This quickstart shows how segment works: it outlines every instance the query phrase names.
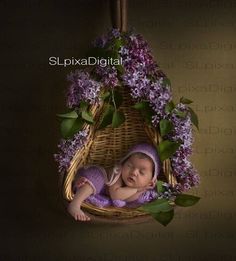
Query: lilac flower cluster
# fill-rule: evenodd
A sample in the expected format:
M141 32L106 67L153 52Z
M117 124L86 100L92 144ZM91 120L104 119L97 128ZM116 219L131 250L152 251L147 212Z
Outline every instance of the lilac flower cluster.
M113 66L107 66L105 67L97 66L95 70L96 74L101 78L101 83L106 87L113 88L118 85L118 81L119 82L116 68Z
M98 95L100 91L101 85L101 84L91 78L88 72L80 70L76 70L75 72L71 72L67 77L68 80L72 82L72 83L69 88L67 94L67 105L69 108L73 108L78 107L81 101L86 101L92 104L96 102L98 102Z
M62 138L59 144L58 143L59 152L58 154L54 154L54 158L58 163L58 169L60 173L64 173L69 167L70 166L70 162L75 154L77 150L81 149L83 145L86 140L87 136L87 131L81 131L77 133L76 133L73 138L67 140L63 139Z
M102 35L96 38L94 42L93 41L93 46L96 47L101 48L105 48L109 42L110 43L113 40L117 38L120 38L121 36L121 34L119 30L114 28L110 30L106 35Z
M168 139L174 141L182 142L180 146L173 156L171 157L171 161L173 172L179 182L176 187L176 190L181 191L185 191L189 189L194 186L198 185L200 180L199 176L197 172L194 168L192 164L189 160L189 157L192 153L193 136L192 133L192 124L190 115L188 107L184 104L180 103L176 105L176 107L171 114L168 115L170 119L174 126L174 130L172 135L168 135ZM176 114L177 111L183 112L187 113L185 117L181 117Z
M118 85L119 82L117 70L115 67L111 65L103 67L99 65L98 64L95 68L95 74L99 77L101 82L104 86L109 88L113 88ZM105 48L109 43L110 45L106 49L111 51L112 49L112 42L113 40L118 38L121 39L121 35L119 31L120 30L114 29L110 30L107 35L101 35L103 36L97 38L93 43L94 47L103 48Z
M165 87L163 83L163 78L161 77L160 79L155 82L151 84L146 96L146 97L149 101L152 108L156 113L155 117L154 115L153 118L152 123L154 126L158 126L157 125L161 119L163 119L167 117L167 113L165 112L165 108L166 104L172 100L172 96L170 86L166 85Z
M131 34L130 36L126 37L128 44L122 47L120 51L123 61L125 69L125 72L122 78L124 84L129 87L131 92L131 96L135 99L144 99L148 100L152 108L156 113L153 119L154 127L158 124L159 120L165 116L165 112L164 109L166 104L172 99L170 87L164 84L165 75L160 69L157 64L154 60L150 50L147 43L141 35L135 35Z
M118 52L122 59L123 64L125 71L121 78L123 84L130 88L131 96L136 99L145 97L149 92L149 90L152 90L152 94L155 93L155 97L152 98L152 102L158 96L155 92L157 91L157 86L161 84L165 75L160 69L157 64L154 60L150 50L147 43L141 35L136 35L132 33L128 33L122 37L120 33L117 29L112 29L105 37L104 35L96 39L94 43L94 47L105 48L108 46L112 49L112 42L116 39L121 39L126 43L119 48ZM105 85L109 87L113 87L117 85L119 81L119 78L115 67L108 66L104 68L97 66L96 70L96 74L101 78L101 82ZM164 88L160 88L161 91L169 92L169 90L165 90ZM171 95L170 94L163 94L166 100L166 95ZM162 99L162 95L159 95L159 99Z
M164 198L169 199L171 199L175 197L175 195L179 194L178 193L175 187L174 189L171 185L171 184L164 182L162 185L165 190L163 191L165 192L158 192L157 194L157 198L160 199Z
M125 70L125 72L122 77L123 83L130 88L131 94L133 98L137 99L145 96L151 82L150 78L154 75L158 68L158 67L151 54L151 52L146 41L145 41L141 35L129 34L131 35L127 35L125 39L128 45L122 46L119 52L122 58L123 63Z

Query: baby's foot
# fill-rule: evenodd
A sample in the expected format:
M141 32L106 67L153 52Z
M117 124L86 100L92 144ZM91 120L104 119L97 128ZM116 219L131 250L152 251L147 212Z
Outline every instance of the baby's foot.
M85 214L80 208L81 207L76 207L69 205L68 208L68 212L73 216L75 220L84 221L89 221L90 219L90 217Z
M77 210L74 216L75 220L85 221L89 221L90 219L90 217L84 213L80 208L78 211Z

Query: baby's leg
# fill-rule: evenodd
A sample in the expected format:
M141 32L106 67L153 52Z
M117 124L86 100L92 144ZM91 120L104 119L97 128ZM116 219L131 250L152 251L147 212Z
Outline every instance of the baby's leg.
M93 189L91 185L88 183L83 184L76 193L73 200L72 201L69 205L68 207L68 211L75 219L76 220L85 221L89 221L90 219L81 209L81 205L83 201L87 198L93 193Z
M86 168L80 169L76 175L73 188L77 191L72 202L71 202L68 207L68 211L76 220L87 221L91 219L81 210L81 205L83 201L93 194L99 194L103 188L105 183L105 180L103 172L100 167L96 166L91 166Z

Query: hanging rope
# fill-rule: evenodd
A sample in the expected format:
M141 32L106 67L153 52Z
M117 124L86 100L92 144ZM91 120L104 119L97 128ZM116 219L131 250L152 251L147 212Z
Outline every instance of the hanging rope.
M119 31L124 32L127 30L127 0L110 0L111 14L112 27L118 29Z

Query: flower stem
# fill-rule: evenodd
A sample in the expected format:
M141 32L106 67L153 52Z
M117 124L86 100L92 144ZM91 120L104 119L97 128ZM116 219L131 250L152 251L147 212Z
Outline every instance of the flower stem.
M117 110L117 109L114 97L114 90L113 89L111 90L112 96L112 101L114 105L115 110Z

